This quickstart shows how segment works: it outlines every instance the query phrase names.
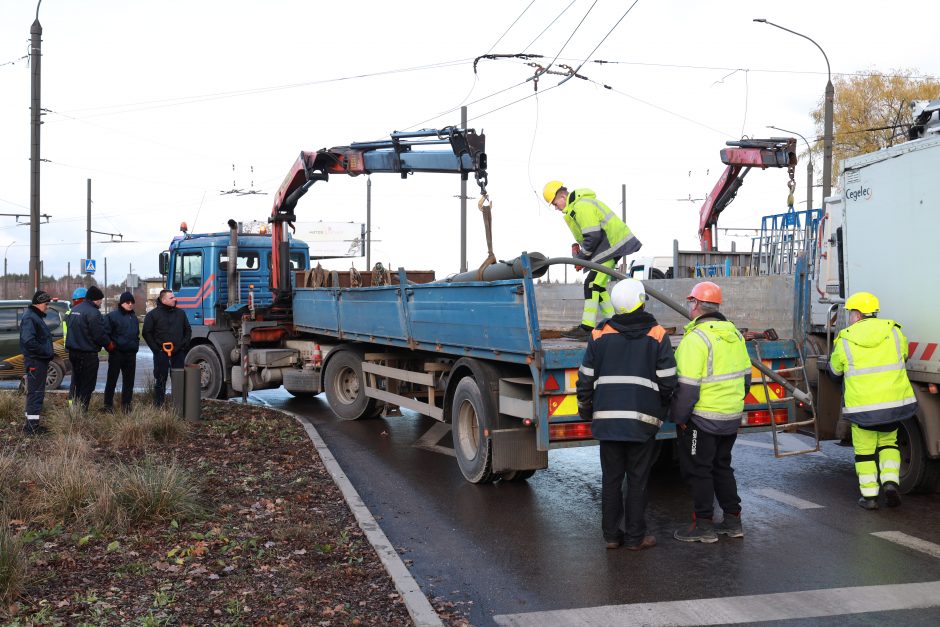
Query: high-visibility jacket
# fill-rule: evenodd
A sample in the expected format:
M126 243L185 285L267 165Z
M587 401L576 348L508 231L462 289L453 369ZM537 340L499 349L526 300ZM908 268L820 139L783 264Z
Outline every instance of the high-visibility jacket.
M676 357L679 387L671 408L671 418L678 424L684 424L690 420L705 432L721 435L729 435L737 432L743 414L744 398L750 385L751 365L744 338L732 323L726 320L722 314L716 312L703 315L689 323L685 328L685 334L676 351Z
M664 328L647 312L640 310L625 314L618 314L593 331L585 352L578 376L577 391L579 414L583 419L592 420L592 434L597 440L612 441L645 442L656 435L664 418L677 382L675 362L670 340Z
M641 243L632 233L628 226L602 202L596 199L595 193L589 189L577 189L569 194L564 212L564 219L572 234L581 247L581 251L576 257L598 263L632 254L641 248Z
M844 376L844 394L842 415L845 419L862 427L891 423L910 418L916 412L917 404L907 373L905 365L908 355L908 342L901 330L901 326L892 320L872 318L864 318L839 332L835 340L829 366L831 372L837 376Z

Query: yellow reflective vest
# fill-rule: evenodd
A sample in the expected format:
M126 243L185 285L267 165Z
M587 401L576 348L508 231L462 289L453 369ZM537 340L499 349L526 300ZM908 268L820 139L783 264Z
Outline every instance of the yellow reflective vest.
M844 376L843 418L862 427L896 422L913 416L918 406L907 373L905 363L908 356L908 342L901 330L901 326L892 320L872 318L864 318L840 331L835 340L829 364L830 371L837 376Z
M685 334L676 351L676 358L679 381L678 405L674 403L674 408L694 402L691 412L692 420L705 431L721 435L735 433L740 425L751 366L744 338L734 325L718 314L710 314L691 321L685 328ZM680 425L685 422L685 416L673 416Z
M575 239L581 246L581 252L577 257L598 263L632 254L641 248L641 243L632 233L628 226L602 202L596 199L595 193L589 189L577 189L569 194L566 207L563 213L565 222Z

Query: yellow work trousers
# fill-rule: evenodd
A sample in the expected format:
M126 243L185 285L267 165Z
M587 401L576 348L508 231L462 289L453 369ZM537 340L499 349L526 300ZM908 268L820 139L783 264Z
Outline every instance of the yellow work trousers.
M882 432L867 429L852 423L852 438L855 454L855 466L859 481L860 493L867 498L873 498L879 495L879 486L888 483L899 484L900 460L900 454L897 444L897 430Z
M609 318L614 315L614 310L610 300L610 296L607 287L611 275L591 270L585 279L584 284L584 306L581 324L586 327L591 328L596 326L597 321ZM603 266L614 269L617 259L611 259L602 263ZM598 312L601 313L598 319Z

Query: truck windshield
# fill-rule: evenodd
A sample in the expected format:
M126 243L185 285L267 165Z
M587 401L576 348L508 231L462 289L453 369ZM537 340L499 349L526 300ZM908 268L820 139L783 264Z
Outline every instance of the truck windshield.
M259 253L252 251L239 251L236 263L236 269L240 271L245 270L259 270ZM222 252L219 258L219 266L222 271L226 271L228 264L228 253Z
M291 270L307 269L305 261L305 253L301 251L291 251L290 256L290 266ZM267 264L270 269L271 266L271 254L268 252L267 259Z
M201 252L186 252L176 254L176 262L174 266L173 283L172 288L175 292L183 288L194 287L199 288L203 283L202 270L203 261Z

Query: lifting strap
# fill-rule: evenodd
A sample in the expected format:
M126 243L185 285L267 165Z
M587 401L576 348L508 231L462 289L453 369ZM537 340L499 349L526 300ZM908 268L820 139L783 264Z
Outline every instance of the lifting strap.
M492 217L491 215L492 203L489 199L488 195L484 192L481 196L478 202L478 209L482 212L488 253L486 260L482 263L477 272L477 280L482 281L484 271L487 267L496 263L496 258L493 251L492 240Z

